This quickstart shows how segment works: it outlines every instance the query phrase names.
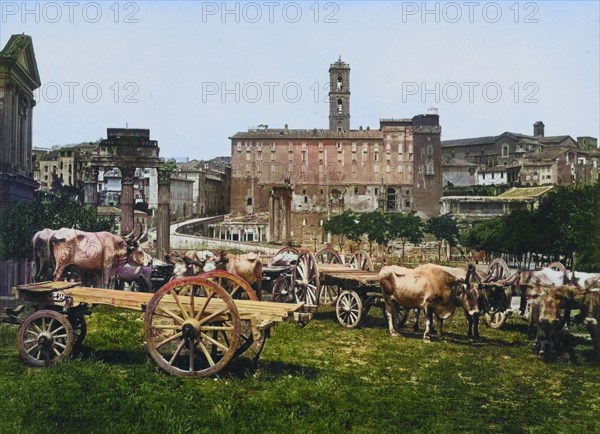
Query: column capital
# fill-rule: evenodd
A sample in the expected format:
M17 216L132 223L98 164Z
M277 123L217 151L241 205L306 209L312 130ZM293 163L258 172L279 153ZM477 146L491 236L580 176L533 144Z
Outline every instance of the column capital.
M135 175L135 171L136 169L132 167L119 167L119 168L121 172L122 179L121 180L122 184L125 183L132 184L134 180Z

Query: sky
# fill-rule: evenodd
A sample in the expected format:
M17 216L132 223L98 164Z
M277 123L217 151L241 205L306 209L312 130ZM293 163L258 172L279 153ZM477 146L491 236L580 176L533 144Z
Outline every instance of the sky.
M535 121L544 121L546 135L600 136L600 1L474 2L372 2L353 1L319 2L264 1L254 2L177 2L173 1L101 2L73 1L40 2L0 1L0 47L4 46L12 34L24 33L32 37L42 85L35 93L36 104L33 117L33 147L49 147L105 139L107 127L147 128L159 144L161 157L203 159L230 154L230 136L260 125L305 129L328 128L328 69L339 57L350 65L350 128L378 128L380 118L409 118L437 107L444 140L495 135L508 131L532 135Z

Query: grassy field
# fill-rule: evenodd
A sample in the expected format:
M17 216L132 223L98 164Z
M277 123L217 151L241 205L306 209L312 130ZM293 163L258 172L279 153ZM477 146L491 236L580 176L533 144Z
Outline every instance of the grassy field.
M565 355L552 362L544 362L535 356L526 337L526 323L518 318L510 318L505 330L497 331L482 326L483 340L471 344L465 337L464 317L459 312L447 326L448 338L425 343L408 328L402 338L392 338L388 335L379 309L372 310L364 328L347 330L336 323L333 309L323 309L304 329L286 323L275 327L257 366L241 360L216 379L181 379L162 373L149 359L142 342L142 320L139 314L102 308L89 317L86 344L80 356L51 368L35 369L25 366L18 357L15 342L16 326L0 325L0 433L86 432L145 433L213 432L322 433L353 432L379 433L394 432L490 432L509 433L600 432L600 365L591 360L591 343L579 338L575 361Z

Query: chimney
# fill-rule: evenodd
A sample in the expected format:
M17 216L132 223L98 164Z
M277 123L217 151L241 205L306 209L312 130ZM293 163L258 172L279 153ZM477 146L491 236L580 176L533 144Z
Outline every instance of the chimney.
M537 137L544 137L544 128L545 126L543 122L542 121L538 121L533 125L534 129L534 133L533 135Z

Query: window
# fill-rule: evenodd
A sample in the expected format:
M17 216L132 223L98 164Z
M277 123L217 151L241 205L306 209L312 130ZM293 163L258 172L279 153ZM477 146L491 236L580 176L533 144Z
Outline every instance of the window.
M323 143L321 142L319 143L318 144L318 148L319 152L323 152Z
M253 201L251 197L250 197L248 198L247 199L247 204L248 206L252 206Z
M338 151L338 152L342 152L343 148L343 146L342 142L337 142L336 146Z
M343 89L343 80L341 76L338 76L336 86L337 90L340 91Z
M503 145L502 148L502 157L504 158L508 158L509 156L509 146L507 145Z
M433 155L433 147L432 145L428 145L427 148L427 155Z
M434 167L432 163L430 163L426 165L426 175L434 175Z
M241 142L237 142L237 152L241 152Z
M357 146L355 142L353 142L351 146L351 150L354 154L356 152L356 148Z
M337 102L337 110L338 114L342 114L343 112L343 104L342 99L338 99Z
M379 155L380 154L376 153L374 155L374 161L379 161Z

